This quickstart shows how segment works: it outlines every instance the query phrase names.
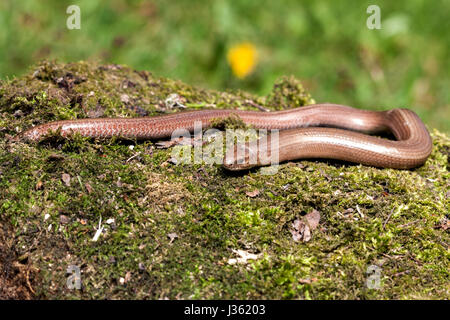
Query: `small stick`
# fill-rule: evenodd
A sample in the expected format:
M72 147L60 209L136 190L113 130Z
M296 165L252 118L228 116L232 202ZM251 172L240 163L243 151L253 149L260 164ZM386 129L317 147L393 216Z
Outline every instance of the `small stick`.
M390 219L394 211L394 210L393 208L387 218L383 224L383 228L384 230L387 223Z
M400 228L404 228L416 223L421 221L421 219L417 219L417 220L412 221L402 225L398 226Z
M134 158L140 155L142 153L140 152L137 153L126 160L126 162L128 162L132 160Z
M251 100L245 100L246 103L260 110L260 111L269 112L269 110L260 105L256 103Z
M407 270L400 272L397 273L392 276L393 277L401 276L407 274L411 273L410 272L409 268L408 270Z

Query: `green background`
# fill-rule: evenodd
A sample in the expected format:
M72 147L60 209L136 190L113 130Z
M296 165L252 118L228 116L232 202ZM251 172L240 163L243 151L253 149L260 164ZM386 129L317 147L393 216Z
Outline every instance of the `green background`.
M1 0L0 5L0 79L6 79L23 74L40 59L56 59L62 62L89 60L130 65L134 68L151 70L155 75L174 78L203 87L218 89L237 88L263 95L268 93L277 77L292 74L301 80L317 102L335 102L370 109L385 109L397 107L407 107L416 111L428 125L446 132L450 132L449 65L450 31L449 19L450 5L449 1L263 1L199 1L189 0L165 1L115 0L111 1L93 0L68 1L54 0ZM226 59L227 49L242 41L250 41L258 50L259 62L253 74L242 80L234 78ZM74 4L81 8L81 30L70 30L66 28L67 7ZM381 10L381 30L369 30L365 22L370 15L366 12L368 5L378 5Z

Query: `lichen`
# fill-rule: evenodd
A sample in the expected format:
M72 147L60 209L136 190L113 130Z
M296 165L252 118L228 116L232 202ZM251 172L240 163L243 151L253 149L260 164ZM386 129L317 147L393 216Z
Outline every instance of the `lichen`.
M256 110L255 104L271 110L304 105L313 101L298 81L290 77L280 79L267 97L258 97L240 91L228 92L209 91L118 65L100 65L84 62L65 64L43 62L21 78L0 82L0 223L6 227L0 229L10 241L5 249L21 264L25 255L28 264L39 271L30 273L29 285L24 285L25 290L34 290L33 297L44 299L99 298L130 299L134 298L207 299L449 299L449 230L442 224L449 219L449 161L450 139L444 134L431 129L434 146L432 154L424 166L413 170L383 169L334 161L298 161L281 164L276 175L263 175L256 169L242 174L230 174L217 165L175 165L170 161L172 149L157 149L152 141L92 140L76 136L34 145L13 141L9 138L33 125L55 120L98 116L135 117L143 110L150 116L173 111L164 102L173 92L182 97L185 106L192 108L234 108ZM289 230L293 221L314 209L320 211L321 219L309 242L295 242ZM81 268L82 290L67 288L67 269L71 264ZM368 269L372 264L381 268L379 289L367 287ZM238 249L257 254L258 259L242 264L229 264ZM104 230L97 241L92 241L101 220Z

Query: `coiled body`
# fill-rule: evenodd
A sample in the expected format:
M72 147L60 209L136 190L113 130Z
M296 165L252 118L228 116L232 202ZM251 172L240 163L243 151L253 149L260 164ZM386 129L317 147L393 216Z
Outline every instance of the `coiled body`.
M236 115L245 123L257 129L279 129L279 141L275 149L271 149L271 143L261 143L258 148L266 148L269 153L277 152L279 162L305 158L325 158L342 160L380 167L407 169L422 165L431 153L432 143L430 136L424 124L413 111L406 109L395 109L384 111L368 111L335 104L317 104L294 109L272 112L245 111L239 110L206 110L183 112L155 117L139 118L85 119L57 121L41 125L30 129L21 134L19 138L30 141L39 141L50 131L60 130L62 136L77 132L84 136L96 138L106 138L116 136L139 139L158 139L170 137L175 130L180 129L194 130L195 123L201 122L202 128L209 128L214 121ZM246 158L240 159L230 156L235 150L228 150L224 160L224 167L230 170L240 170L270 164L258 158L257 163L247 163ZM369 135L370 134L391 131L397 140L389 140Z

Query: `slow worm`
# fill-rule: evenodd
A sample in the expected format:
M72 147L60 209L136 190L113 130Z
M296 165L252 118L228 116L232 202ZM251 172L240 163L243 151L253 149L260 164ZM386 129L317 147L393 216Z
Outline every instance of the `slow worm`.
M268 147L267 153L277 152L279 162L309 158L324 158L341 160L379 167L406 169L422 165L431 153L432 141L427 129L421 120L413 111L406 109L395 109L384 111L369 111L336 104L317 104L288 110L268 112L233 110L206 110L182 112L155 117L133 118L105 118L56 121L34 127L20 134L17 138L29 141L40 141L48 132L60 130L62 136L77 132L86 137L103 138L118 136L135 139L158 139L171 137L173 131L177 129L186 129L193 132L195 122L201 121L203 129L210 127L214 121L236 115L245 123L256 129L279 129L279 141L275 150L271 150L270 138L266 144L260 143L258 150L247 150L256 154L261 147ZM271 164L258 158L257 163L252 164L248 163L248 158L233 159L234 150L229 150L224 157L224 168L231 170L239 170ZM391 140L369 135L388 131L392 133L397 140Z

